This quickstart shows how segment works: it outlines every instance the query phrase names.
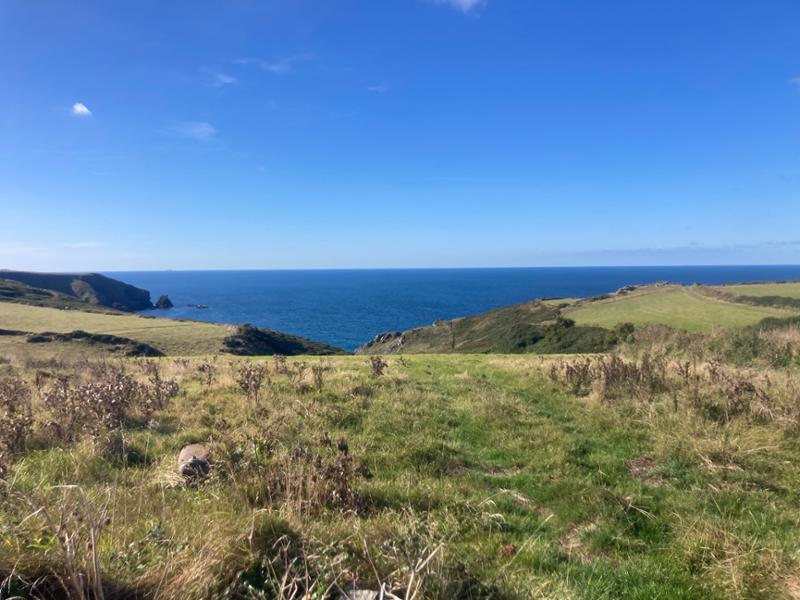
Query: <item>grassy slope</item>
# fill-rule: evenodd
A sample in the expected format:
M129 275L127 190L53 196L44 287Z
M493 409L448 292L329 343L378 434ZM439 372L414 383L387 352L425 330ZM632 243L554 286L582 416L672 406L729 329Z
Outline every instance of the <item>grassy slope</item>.
M2 279L2 272L0 272L0 301L56 308L64 308L109 314L113 314L118 312L111 308L89 304L74 297L55 291L32 287L20 282L6 279Z
M727 328L742 327L754 324L767 317L786 317L797 313L790 311L768 307L759 307L727 302L702 295L689 288L674 286L646 288L628 295L614 297L610 299L587 304L565 311L565 316L575 320L579 324L612 327L617 323L630 322L636 325L661 324L690 331L706 331L716 328Z
M113 315L102 314L72 310L62 310L11 303L0 302L0 329L7 329L34 332L50 331L64 333L76 330L82 330L91 333L103 333L126 337L155 346L167 354L186 355L211 354L219 351L225 337L233 329L227 326L197 322L145 318L127 314ZM0 337L0 347L4 343Z
M446 321L440 321L431 326L416 328L405 332L401 351L415 353L482 352L512 351L513 338L523 335L526 329L545 321L555 319L558 313L557 309L540 303L531 302L502 308L477 315ZM376 344L366 350L370 353L390 352L397 340L390 340L386 343Z
M451 356L392 357L386 377L369 379L365 357L306 359L330 367L322 393L298 397L283 377L275 377L275 395L265 401L266 416L248 417L247 405L226 374L209 389L175 366L183 390L156 430L132 429L126 438L138 459L134 464L105 461L86 446L35 451L15 467L14 486L34 499L44 495L56 502L62 491L48 486L78 483L90 497L110 495L111 523L101 542L101 566L108 577L120 582L159 585L162 598L205 598L221 578L275 553L268 538L286 532L310 541L323 555L344 554L339 568L362 564L360 587L376 589L375 571L385 576L392 562L381 559L390 548L408 549L412 565L427 545L445 541L443 556L447 565L462 565L448 575L472 580L474 598L640 598L788 598L798 580L796 558L800 549L800 448L794 438L758 424L732 425L724 431L679 412L653 410L647 419L553 389L535 357ZM174 488L167 482L181 445L207 439L265 439L283 452L306 440L313 441L324 431L347 438L352 455L366 460L375 478L359 486L371 509L361 517L330 510L311 515L296 514L285 506L249 502L236 477L215 479L197 488ZM9 565L25 555L42 559L58 555L52 540L17 546L9 533L0 536L0 559ZM627 460L652 459L655 484L629 473ZM246 460L253 442L247 441L242 450Z
M495 352L589 352L594 347L600 349L601 332L585 329L592 326L611 329L619 323L630 322L636 325L661 324L693 332L708 331L715 328L737 328L755 324L765 318L774 317L782 318L797 315L797 310L767 306L756 306L729 301L682 286L642 287L629 294L612 296L603 300L552 300L515 305L460 319L440 322L433 326L421 327L404 332L401 345L397 337L362 348L362 352L372 354L388 353ZM568 333L572 342L565 340L557 344L534 342L537 327L544 326L558 315L559 309L564 317L574 320L578 326Z
M164 354L191 356L216 354L220 352L249 355L296 354L342 354L342 350L312 340L268 330L191 321L182 321L165 318L149 318L123 313L113 314L59 309L12 303L0 302L0 329L36 333L46 332L67 333L79 330L96 334L110 334L153 346ZM84 343L42 343L39 348L24 350L19 345L25 340L19 336L0 336L0 354L20 356L20 352L33 359L45 358L49 355L59 355L87 351L94 355L100 348L89 350Z
M605 341L606 331L596 328L575 327L565 331L553 331L555 321L559 314L558 305L552 303L531 302L505 307L477 315L448 321L441 321L431 326L417 328L403 332L401 339L395 336L383 342L374 342L362 347L359 352L367 354L402 353L520 353L590 352L608 349Z
M719 289L723 291L740 295L761 297L766 296L776 296L800 299L800 282L788 282L786 283L775 283L755 284L741 285L721 286Z
M554 319L557 315L556 311L536 303L529 303L491 311L482 315L443 322L429 329L417 330L420 337L418 352L446 352L451 351L462 352L509 351L508 342L524 330L525 326L538 324L544 321ZM413 336L408 342L415 342Z
M0 270L0 278L18 281L30 286L54 291L88 303L129 311L143 310L152 307L149 292L126 283L95 273L48 273Z

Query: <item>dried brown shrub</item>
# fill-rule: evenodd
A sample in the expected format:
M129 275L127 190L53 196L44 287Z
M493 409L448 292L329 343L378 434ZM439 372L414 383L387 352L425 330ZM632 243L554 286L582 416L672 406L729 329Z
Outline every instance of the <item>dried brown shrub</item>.
M14 455L24 451L33 426L32 395L30 388L22 379L14 378L4 381L0 381L0 454L8 456Z
M389 365L381 356L370 356L370 362L371 376L374 378L378 378L382 376Z
M257 406L259 402L260 392L262 386L266 379L269 384L269 373L267 363L245 363L238 368L236 374L236 381L242 391L253 406Z

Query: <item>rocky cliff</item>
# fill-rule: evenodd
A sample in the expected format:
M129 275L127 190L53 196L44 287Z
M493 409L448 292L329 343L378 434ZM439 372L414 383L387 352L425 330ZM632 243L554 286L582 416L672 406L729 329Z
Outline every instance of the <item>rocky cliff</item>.
M102 306L124 311L136 311L148 309L153 307L149 292L131 285L96 273L78 274L50 273L41 273L18 271L0 270L0 279L4 279L23 283L31 287L54 291L90 304Z

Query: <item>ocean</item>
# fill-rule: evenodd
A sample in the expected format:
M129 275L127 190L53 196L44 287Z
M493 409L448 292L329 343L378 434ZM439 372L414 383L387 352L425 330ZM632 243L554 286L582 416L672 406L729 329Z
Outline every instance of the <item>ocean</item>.
M451 319L537 298L594 296L614 291L625 285L660 282L715 284L800 279L800 265L792 266L589 267L449 269L189 271L111 272L107 275L149 290L154 300L167 293L176 307L166 311L154 310L143 313L175 318L227 323L248 323L310 338L352 350L382 332L428 325L439 319ZM189 304L205 305L209 308L190 308Z

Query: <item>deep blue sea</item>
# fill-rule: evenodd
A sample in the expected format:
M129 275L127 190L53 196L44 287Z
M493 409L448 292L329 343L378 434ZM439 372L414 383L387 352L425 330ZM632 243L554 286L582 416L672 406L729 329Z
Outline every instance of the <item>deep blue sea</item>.
M161 294L168 294L176 307L168 311L146 311L163 316L226 323L249 323L326 342L350 350L368 341L377 333L431 324L435 320L469 315L506 305L538 298L591 296L614 291L625 285L659 282L718 284L757 281L800 279L799 266L590 267L542 268L354 270L179 271L157 272L112 272L108 275L150 291L154 300ZM208 305L208 309L189 308L188 304Z

